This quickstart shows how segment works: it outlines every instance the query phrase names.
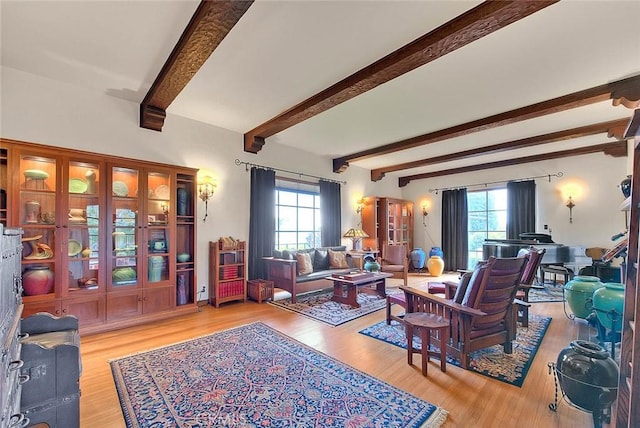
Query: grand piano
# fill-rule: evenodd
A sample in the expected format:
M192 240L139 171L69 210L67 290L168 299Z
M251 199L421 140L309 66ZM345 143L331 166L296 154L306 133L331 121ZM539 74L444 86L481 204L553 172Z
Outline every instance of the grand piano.
M546 269L554 266L566 268L567 272L565 280L580 272L584 268L590 267L595 263L592 259L586 255L586 247L582 246L570 246L556 243L552 240L550 235L535 233L523 233L519 235L520 239L485 239L483 246L483 259L487 259L491 256L503 258L504 257L516 257L521 249L527 249L531 247L540 248L544 248L546 251L541 262L541 277L543 276ZM552 272L555 271L559 273L563 271L562 269L548 269ZM615 269L614 277L619 275L618 269ZM604 271L599 272L604 276Z

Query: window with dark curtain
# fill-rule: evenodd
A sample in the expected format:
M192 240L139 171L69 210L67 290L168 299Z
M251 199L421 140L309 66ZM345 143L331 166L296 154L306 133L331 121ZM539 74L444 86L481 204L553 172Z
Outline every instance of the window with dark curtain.
M267 278L265 267L261 257L273 256L275 244L275 171L259 168L251 167L251 176L250 215L249 247L248 252L248 275L249 279Z
M467 269L468 255L468 222L467 193L467 189L443 190L442 197L442 249L444 254L445 270L450 271L454 271L460 269Z
M321 241L323 246L339 246L341 242L341 191L339 183L319 180L320 192L321 231Z
M506 225L507 239L519 239L520 233L535 233L536 223L535 213L536 209L536 187L534 179L529 181L507 182L507 221Z

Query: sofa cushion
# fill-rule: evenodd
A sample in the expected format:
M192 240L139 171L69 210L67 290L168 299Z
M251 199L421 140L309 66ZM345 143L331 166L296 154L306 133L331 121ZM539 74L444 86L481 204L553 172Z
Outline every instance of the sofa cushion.
M328 249L324 248L316 248L315 255L313 261L313 271L320 271L329 269L330 263L328 252Z
M329 268L334 269L340 269L349 267L346 256L346 251L335 251L330 249L328 250L329 262Z
M313 272L313 266L311 258L310 253L306 252L299 252L296 257L297 259L297 265L298 275L303 275L308 274Z
M280 259L281 258L287 260L296 260L297 251L295 250L285 250L283 251L282 251Z

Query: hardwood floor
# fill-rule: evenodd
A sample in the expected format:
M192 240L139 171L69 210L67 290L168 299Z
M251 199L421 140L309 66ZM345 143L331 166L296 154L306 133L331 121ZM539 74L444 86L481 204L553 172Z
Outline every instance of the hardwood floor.
M423 377L419 365L419 356L415 355L413 367L406 363L406 351L358 333L362 329L384 319L384 310L379 311L337 327L332 327L270 305L249 301L224 304L218 309L205 305L200 312L151 324L82 337L81 418L81 427L125 427L123 418L108 361L114 358L159 347L244 324L260 321L341 361L447 410L450 414L444 427L550 427L575 428L593 426L591 415L562 402L556 412L549 411L548 404L554 400L554 378L549 372L547 364L555 361L559 352L585 328L584 320L572 321L565 317L561 303L537 303L532 305L530 313L550 315L553 319L521 389L448 364L446 373L439 372L438 361L431 361L428 377ZM411 283L434 280L428 276L411 275Z

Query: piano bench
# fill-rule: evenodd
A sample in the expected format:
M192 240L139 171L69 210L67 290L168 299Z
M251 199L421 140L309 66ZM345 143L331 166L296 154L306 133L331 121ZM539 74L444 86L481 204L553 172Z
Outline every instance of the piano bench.
M572 270L560 265L544 265L540 267L541 272L542 282L544 285L547 273L553 275L553 287L557 286L557 276L559 275L564 277L563 284L565 284L573 278L574 274Z

